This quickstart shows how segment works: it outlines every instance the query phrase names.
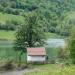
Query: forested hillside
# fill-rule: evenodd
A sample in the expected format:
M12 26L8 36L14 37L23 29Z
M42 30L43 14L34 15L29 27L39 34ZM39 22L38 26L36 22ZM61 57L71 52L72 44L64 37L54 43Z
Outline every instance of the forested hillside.
M22 24L23 22L24 24L24 19L25 15L31 12L33 13L34 12L39 14L42 21L42 23L44 26L44 31L47 32L55 33L61 35L67 36L69 35L69 31L72 26L74 26L75 22L75 0L0 0L0 30L16 30L17 26Z

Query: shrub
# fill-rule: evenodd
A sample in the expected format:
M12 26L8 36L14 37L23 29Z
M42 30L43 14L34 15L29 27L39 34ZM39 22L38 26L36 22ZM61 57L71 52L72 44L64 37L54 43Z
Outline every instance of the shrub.
M4 24L6 25L0 24L0 30L15 30L16 26L12 24L10 25L6 24L8 25Z
M13 64L12 65L12 61L9 61L7 62L3 65L0 67L0 70L4 71L13 70L15 68Z

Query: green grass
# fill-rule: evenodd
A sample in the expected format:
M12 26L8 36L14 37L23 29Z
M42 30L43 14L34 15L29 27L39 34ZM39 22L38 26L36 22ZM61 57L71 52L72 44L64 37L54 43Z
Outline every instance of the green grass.
M46 38L60 38L62 37L54 33L46 32L48 33L45 33Z
M12 31L0 30L0 40L4 40L2 39L7 40L14 40L15 38L15 31ZM45 35L47 39L50 38L59 38L60 36L56 34L52 33L45 33Z
M24 21L24 17L16 15L8 14L0 13L0 23L5 24L6 21L11 21L12 20L23 23Z
M0 47L0 63L4 63L9 61L12 60L14 61L12 62L16 61L14 62L19 62L19 58L20 52L19 50L18 52L13 49L13 47ZM22 53L24 54L20 57L22 58L21 61L21 62L25 62L26 60L26 53Z
M14 55L15 57L15 53L12 48L8 47L0 47L0 62L5 62L9 60L11 60L15 58Z
M15 32L13 31L8 31L0 30L0 40L14 40L15 38L14 34L15 36Z
M43 65L36 66L37 68L38 69L31 72L26 73L23 75L75 75L75 65L67 66L61 67L60 65L56 65L52 64L54 65L49 64Z

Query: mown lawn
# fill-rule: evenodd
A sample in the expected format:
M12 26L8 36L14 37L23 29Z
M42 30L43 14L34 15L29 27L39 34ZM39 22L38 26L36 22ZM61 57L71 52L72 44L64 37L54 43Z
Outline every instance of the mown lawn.
M52 65L49 64L45 65L37 65L40 66L36 68L38 69L31 72L26 73L23 75L75 75L75 65L67 66L65 66L61 67L61 66L57 64L58 65Z

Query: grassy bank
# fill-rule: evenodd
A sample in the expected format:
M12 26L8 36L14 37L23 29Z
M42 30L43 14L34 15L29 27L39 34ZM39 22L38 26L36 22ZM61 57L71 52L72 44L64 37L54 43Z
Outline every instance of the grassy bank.
M47 39L50 38L63 38L61 36L54 33L47 32L46 34L45 32L45 35Z
M15 38L14 34L15 36L15 32L13 31L8 31L0 30L0 40L14 40Z
M3 63L11 61L15 62L19 62L20 51L16 51L11 47L0 47L0 63ZM21 62L25 62L26 60L26 53L22 53L24 54L21 56L21 59L22 57Z
M0 40L14 40L15 38L15 31L12 31L0 30ZM56 34L52 33L47 32L49 33L45 33L45 35L47 39L50 38L60 38L62 37Z
M23 74L26 75L75 75L75 65L67 66L60 67L62 66L58 65L55 65L48 64L44 65L40 65L39 68L37 65L37 70Z

